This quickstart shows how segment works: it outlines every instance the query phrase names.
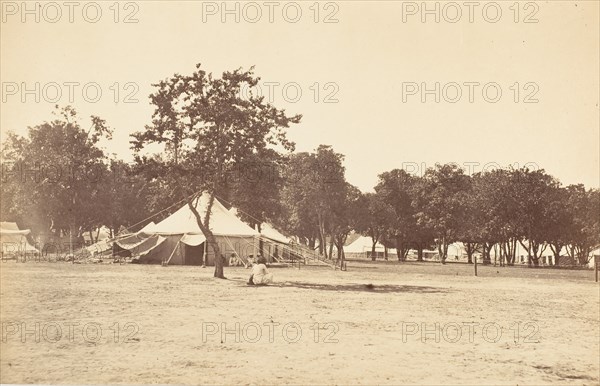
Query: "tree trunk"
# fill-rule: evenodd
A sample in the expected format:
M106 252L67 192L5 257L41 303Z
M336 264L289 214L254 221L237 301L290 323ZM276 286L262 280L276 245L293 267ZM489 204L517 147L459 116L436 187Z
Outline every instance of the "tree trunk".
M372 243L371 256L371 260L374 261L376 260L376 242L374 242Z
M210 229L209 225L211 212L214 201L214 193L211 193L207 207L204 222L203 222L201 217L195 206L199 200L200 196L196 197L196 204L194 204L194 198L187 200L188 206L194 215L198 224L206 239L213 251L215 256L215 266L214 277L217 278L225 279L223 267L224 263L219 246L214 235Z
M483 264L485 265L489 265L491 264L491 260L490 253L493 246L493 244L489 243L483 243L483 247L482 245L483 251Z
M400 237L396 237L396 243L397 255L398 261L402 262L405 261L406 257L405 250L404 251L405 246Z
M469 242L465 243L464 243L466 254L467 252L468 264L473 264L473 259L472 259L474 251L474 244Z
M417 247L417 261L423 261L423 249L424 249L422 244L420 242Z
M330 237L330 241L329 248L328 257L331 261L332 257L334 244L334 238L333 233ZM338 252L339 254L339 251Z
M317 214L318 225L319 231L319 240L320 238L319 253L321 255L323 255L327 253L326 249L327 247L326 243L325 224L322 213L319 211Z
M446 238L444 235L442 238L438 240L438 253L440 260L441 264L445 264L447 256L448 245L447 244Z
M562 244L558 243L553 243L555 244L550 244L551 251L553 252L554 260L554 265L557 266L559 265L560 259L560 253L562 249Z
M514 265L516 258L516 252L517 240L513 238L510 238L507 244L508 246L508 259L507 261L509 266L510 266Z
M589 260L589 255L591 251L591 247L590 247L586 245L579 245L578 248L577 255L577 259L580 266L584 266L588 264Z

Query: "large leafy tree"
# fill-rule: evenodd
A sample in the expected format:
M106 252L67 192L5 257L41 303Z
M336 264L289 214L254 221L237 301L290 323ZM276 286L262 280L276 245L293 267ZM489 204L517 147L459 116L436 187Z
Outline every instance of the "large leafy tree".
M292 233L309 240L316 239L319 243L319 254L327 254L327 242L328 236L333 247L333 238L332 231L335 227L334 209L346 199L347 185L345 178L345 170L342 164L343 156L333 150L330 146L320 145L315 152L294 154L289 158L286 168L286 181L284 191L282 195L285 212L289 215Z
M386 203L381 193L365 193L361 200L363 215L357 218L356 231L371 238L372 242L371 253L371 260L376 261L376 247L377 243L382 242L387 230L391 227L394 219L392 215L392 207Z
M98 227L99 208L96 204L102 191L104 182L108 176L105 155L98 143L103 138L110 138L111 131L100 117L92 116L90 129L86 129L79 123L76 111L70 107L56 110L57 119L29 128L27 137L20 137L11 133L3 146L3 159L10 164L5 171L7 195L2 197L3 216L20 219L26 224L39 232L50 231L58 236L68 235L73 239L77 239L83 232Z
M290 155L287 160L282 173L284 181L283 189L281 191L281 203L283 214L282 218L276 219L275 223L290 234L297 236L300 241L308 246L312 249L316 248L317 242L320 238L318 224L316 220L316 211L311 201L311 197L308 193L305 187L313 183L311 169L313 165L313 154L304 152ZM285 217L286 221L282 221Z
M470 262L474 251L481 251L485 264L491 263L490 254L493 247L499 243L502 256L501 263L514 264L517 241L520 236L520 224L518 220L518 197L515 193L515 189L512 170L496 169L473 175L471 182L472 187L470 195L467 199L467 211L464 217L464 222L461 227L460 239L464 244Z
M215 277L224 278L220 249L210 227L210 215L215 196L225 189L227 173L237 164L242 164L250 158L262 155L274 149L292 152L294 145L287 139L285 129L301 120L301 115L288 116L285 112L266 102L264 98L251 93L241 93L242 89L252 89L261 79L255 76L253 68L245 71L241 69L224 72L220 78L204 71L199 64L191 75L176 74L154 85L157 90L149 97L155 108L152 124L147 126L144 131L133 134L133 150L140 152L147 144L163 144L165 149L164 157L158 159L159 169L165 171L168 184L184 198L196 218L199 227L205 236L215 255ZM206 214L203 218L195 207L203 191L209 192L209 199ZM141 166L147 163L145 157L137 157Z
M359 189L348 183L343 187L343 195L339 201L332 204L332 213L330 221L330 234L337 251L337 261L340 265L340 269L344 267L345 254L343 249L349 234L356 229L364 216L368 215L367 208L367 204Z
M526 168L522 168L513 171L512 175L513 193L518 208L517 217L520 229L517 233L520 237L519 242L527 252L528 256L528 263L537 266L541 255L547 247L546 243L550 231L553 225L552 208L549 204L552 200L553 193L559 186L558 181L543 170L530 170Z
M464 215L468 209L466 197L470 194L470 177L464 174L463 170L455 164L445 164L430 168L426 171L420 195L421 211L417 213L418 221L426 226L434 232L441 262L445 263L449 244L458 239L458 232Z
M554 256L555 265L560 265L561 253L564 248L568 246L575 236L577 232L575 228L575 215L574 208L568 205L571 192L575 192L578 188L575 186L564 187L554 186L548 194L547 204L549 225L546 234L546 241L550 248Z
M600 244L600 190L594 189L586 190L583 185L572 185L567 188L566 209L570 215L570 229L567 248L568 254L582 265L587 264L589 254L592 249Z
M283 158L276 151L265 151L262 156L252 155L242 164L235 165L235 169L228 172L227 182L230 204L237 208L237 214L245 222L260 231L263 223L268 222L273 223L286 221L282 218L281 191L284 180L282 174L282 168ZM263 256L263 239L259 243L259 253Z
M404 261L405 260L411 245L414 241L417 227L416 207L413 204L415 189L417 185L418 177L411 175L404 170L394 169L394 170L380 174L378 183L375 189L376 193L391 211L390 212L387 231L384 237L386 244L389 239L393 241L397 251L398 261Z

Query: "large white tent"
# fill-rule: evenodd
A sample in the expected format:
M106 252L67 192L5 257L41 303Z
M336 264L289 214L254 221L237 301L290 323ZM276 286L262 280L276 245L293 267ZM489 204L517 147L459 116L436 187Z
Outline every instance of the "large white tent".
M197 222L195 215L186 203L178 210L160 222L129 237L121 239L117 242L120 247L128 250L143 263L163 263L183 265L214 264L215 255L211 247L206 245L206 239ZM224 258L228 258L232 255L244 260L249 256L256 254L256 243L260 234L242 221L223 206L219 200L215 198L212 206L209 226L215 237ZM207 210L210 196L205 191L195 203L196 209L203 221Z

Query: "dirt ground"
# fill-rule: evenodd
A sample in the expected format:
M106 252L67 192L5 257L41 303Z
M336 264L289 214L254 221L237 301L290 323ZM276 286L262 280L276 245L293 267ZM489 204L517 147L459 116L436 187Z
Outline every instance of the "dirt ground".
M66 263L0 263L2 341L0 347L0 382L5 383L38 383L315 384L536 384L598 384L600 343L599 288L591 271L479 267L479 277L472 276L473 267L463 264L349 262L347 273L325 267L271 268L277 283L268 287L247 287L248 269L226 268L227 281L212 279L212 268L105 264L74 265Z

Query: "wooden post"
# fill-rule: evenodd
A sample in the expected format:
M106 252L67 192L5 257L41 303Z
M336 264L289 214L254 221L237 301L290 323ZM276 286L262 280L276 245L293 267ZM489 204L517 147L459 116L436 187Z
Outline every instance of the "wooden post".
M474 262L474 273L476 277L477 275L477 256L475 255L473 256Z
M598 257L600 256L596 255L594 257L594 264L595 278L595 282L598 282L598 262L599 264Z

